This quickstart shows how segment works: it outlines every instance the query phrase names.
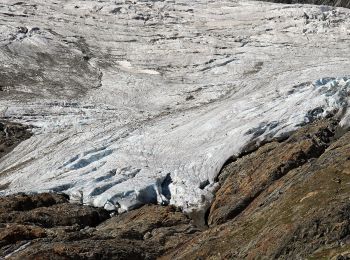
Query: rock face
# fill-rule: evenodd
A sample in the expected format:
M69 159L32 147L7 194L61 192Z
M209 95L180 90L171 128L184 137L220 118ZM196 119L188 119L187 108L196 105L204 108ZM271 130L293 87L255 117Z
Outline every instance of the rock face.
M0 158L7 154L8 153L17 145L24 140L29 138L31 135L29 131L28 132L28 127L18 124L6 122L1 122L0 120Z
M296 133L286 141L281 143L273 142L265 145L254 153L246 156L234 163L227 165L222 172L220 177L223 184L220 189L216 194L216 197L211 207L209 217L209 224L217 224L226 222L240 214L253 201L274 182L281 178L291 170L304 164L310 159L319 157L329 145L331 139L335 133L336 122L325 121L316 125L312 125L301 130Z
M215 259L219 258L230 259L256 259L257 257L269 259L303 259L308 257L325 258L343 254L348 255L350 232L349 210L350 206L349 200L350 190L349 186L350 178L349 171L350 167L349 158L350 146L348 142L350 135L349 131L338 139L341 129L336 129L336 122L331 120L316 123L305 127L283 142L273 142L265 145L256 151L229 164L224 168L220 176L222 185L218 192L210 210L208 219L209 229L164 258L189 259Z
M17 195L0 198L0 257L9 257L13 259L136 259L154 259L166 251L174 248L178 244L194 236L199 231L184 214L172 207L166 207L151 205L147 205L137 210L110 218L109 214L105 210L84 206L69 203L67 196L46 193L35 195Z

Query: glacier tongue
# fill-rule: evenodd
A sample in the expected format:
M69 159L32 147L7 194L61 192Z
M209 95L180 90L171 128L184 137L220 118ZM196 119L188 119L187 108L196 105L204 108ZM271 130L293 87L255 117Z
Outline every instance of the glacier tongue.
M126 1L67 1L63 3L30 1L38 6L34 9L29 5L9 5L13 1L5 0L0 9L17 15L30 12L19 20L11 16L0 22L0 54L5 82L0 82L6 91L0 92L0 115L4 118L35 126L33 137L25 141L0 161L0 186L7 184L0 194L49 191L69 193L73 200L121 212L149 203L170 203L181 207L187 212L206 210L216 188L215 178L227 159L238 154L251 142L259 142L283 135L306 123L336 113L343 118L342 124L348 125L349 115L347 111L350 87L350 51L350 11L339 8L293 5L289 6L249 1L209 1L149 2L137 1L133 4ZM26 24L30 30L17 29L20 24ZM13 73L19 77L15 82L9 73ZM43 24L42 28L35 28L36 23Z

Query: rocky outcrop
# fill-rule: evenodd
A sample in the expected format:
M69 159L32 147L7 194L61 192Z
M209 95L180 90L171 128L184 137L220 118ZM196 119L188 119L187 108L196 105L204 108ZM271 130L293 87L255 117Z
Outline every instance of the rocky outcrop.
M25 195L17 195L0 198L0 257L10 257L14 259L128 259L154 259L166 251L174 248L178 244L194 236L200 231L192 224L190 219L174 207L165 207L153 205L147 205L139 209L114 217L110 217L107 211L100 209L69 203L67 197L63 195L51 194Z
M291 170L306 163L310 159L319 157L327 147L335 133L335 127L337 123L333 121L324 121L315 125L311 125L297 132L287 140L281 143L275 142L268 143L254 153L246 156L234 163L227 165L222 172L220 178L223 185L217 193L216 198L210 210L209 219L209 225L224 223L240 214L255 199L275 181L281 178Z
M18 124L6 122L1 122L0 120L0 158L7 154L9 152L17 145L22 141L29 138L32 134L28 131L28 127Z
M298 131L285 141L280 143L276 142L270 143L226 166L221 175L222 185L217 194L209 214L209 229L168 255L164 259L174 258L179 259L254 259L258 258L275 259L302 259L314 256L317 260L323 257L328 258L348 252L350 233L350 227L349 214L350 204L348 199L350 194L349 183L350 179L349 144L350 133L344 134L340 139L336 140L341 131L335 127L335 122L331 120L316 123L305 127Z
M0 214L12 212L21 212L28 211L34 209L43 207L47 207L68 202L67 196L47 193L31 195L19 194L15 196L7 197L0 197Z
M46 237L49 236L48 228L55 228L67 226L72 227L78 230L88 226L95 226L110 216L105 210L90 207L86 207L69 203L68 199L65 195L51 194L45 194L29 195L19 194L14 196L0 198L0 226L1 240L0 244L2 248L0 252L4 254L8 251L7 247L9 244L11 248L22 241L29 241L33 239Z
M350 1L348 0L261 0L264 1L273 2L277 3L292 4L298 4L296 3L305 4L309 4L326 5L340 7L344 7L349 8L350 6Z

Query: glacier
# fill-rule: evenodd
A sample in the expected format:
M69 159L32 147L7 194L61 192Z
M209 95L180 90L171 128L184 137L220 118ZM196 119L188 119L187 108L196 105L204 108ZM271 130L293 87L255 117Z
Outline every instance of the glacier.
M189 214L203 214L209 206L217 188L216 176L227 160L240 154L251 147L276 138L282 138L299 127L320 118L334 115L340 118L342 126L348 127L350 119L348 110L350 87L350 10L324 6L276 4L250 1L133 1L68 1L60 2L31 0L18 5L13 0L5 0L0 6L0 13L4 14L0 23L0 47L1 71L0 118L32 126L33 136L19 145L9 154L0 160L0 188L0 195L22 192L32 193L48 191L68 193L73 201L117 211L121 213L148 203L172 204L180 207Z

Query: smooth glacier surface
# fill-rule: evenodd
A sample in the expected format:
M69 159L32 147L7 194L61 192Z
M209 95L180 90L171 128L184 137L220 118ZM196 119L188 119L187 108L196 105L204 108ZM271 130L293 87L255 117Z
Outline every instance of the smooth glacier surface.
M215 179L227 159L240 154L248 145L284 135L313 120L332 114L340 116L345 127L349 124L350 62L350 11L346 9L306 5L284 5L247 1L72 1L28 1L24 4L17 4L13 1L5 0L0 6L0 13L5 14L0 21L0 66L3 90L0 94L0 117L33 126L34 136L23 142L0 162L0 194L50 191L67 193L76 201L121 212L132 209L146 203L169 203L182 207L185 212L203 212L208 208L217 187Z

